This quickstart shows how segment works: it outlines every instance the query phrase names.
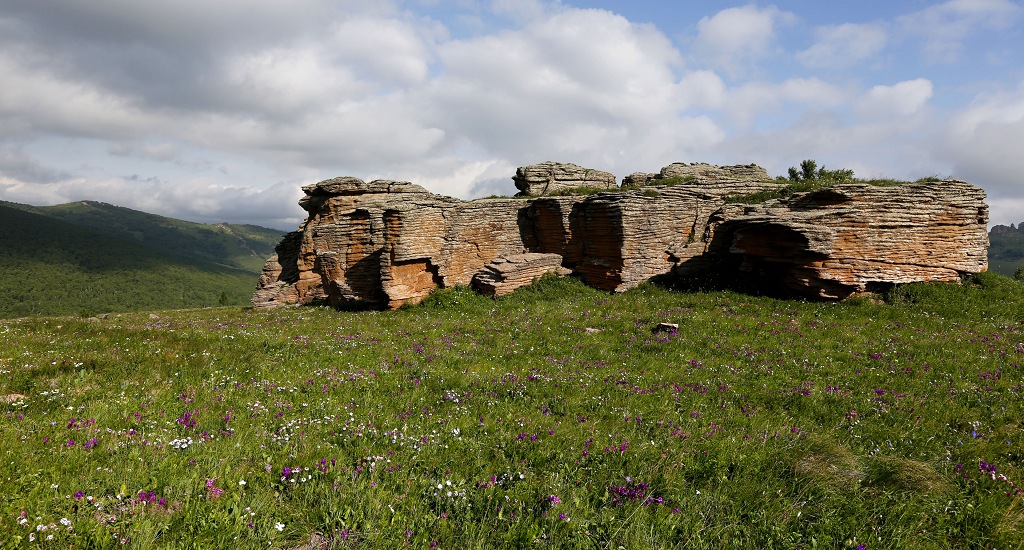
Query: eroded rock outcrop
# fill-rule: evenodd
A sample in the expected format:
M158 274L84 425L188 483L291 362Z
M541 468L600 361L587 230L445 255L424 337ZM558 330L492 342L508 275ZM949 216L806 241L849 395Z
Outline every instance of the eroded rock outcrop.
M615 189L617 185L615 176L608 172L586 168L570 163L559 163L551 161L518 168L513 180L521 195L526 196L540 196L553 193L564 192L582 188Z
M697 264L699 271L712 261L719 272L751 274L769 287L781 285L800 294L819 298L838 299L895 284L922 281L957 281L964 273L976 273L987 270L988 237L987 233L988 209L982 189L958 180L882 187L860 184L841 185L759 205L732 204L717 211L709 221L703 240L708 244ZM683 261L677 269L678 274L692 273L694 268Z
M717 166L704 163L673 163L661 169L659 173L635 172L623 178L622 187L654 185L670 182L683 182L692 185L697 185L727 181L733 182L740 181L767 182L771 180L764 168L754 164L726 166Z
M324 300L336 306L394 307L420 301L435 289L471 284L496 295L527 283L556 265L572 271L590 286L620 292L659 275L746 274L767 284L822 298L840 298L888 284L914 281L951 280L986 269L987 210L982 189L957 181L884 187L846 185L759 204L727 204L726 199L783 188L755 164L726 167L675 163L648 177L641 189L582 195L464 201L430 193L414 183L336 178L303 188L305 196L300 203L310 215L297 231L287 235L265 267L253 303L259 307ZM615 183L612 174L566 164L544 163L518 169L514 182L525 193L551 193L554 185L597 187Z

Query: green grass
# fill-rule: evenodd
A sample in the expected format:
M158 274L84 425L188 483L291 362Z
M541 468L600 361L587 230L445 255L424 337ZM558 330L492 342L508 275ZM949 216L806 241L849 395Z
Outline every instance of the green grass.
M844 184L864 184L882 187L904 185L911 182L884 178L880 179L863 179L851 177L847 178L816 178L807 180L793 181L781 177L777 178L777 182L787 184L783 188L727 197L724 202L728 203L759 204L771 200L787 198L797 194L809 192ZM937 181L932 177L919 179L914 183L932 182Z
M234 308L113 315L99 322L57 317L0 322L0 543L13 548L52 535L51 547L259 547L296 548L314 538L332 547L407 547L700 548L961 548L1016 548L1024 538L1024 461L1022 362L1024 358L1024 284L985 273L960 285L910 285L891 292L887 302L812 303L717 292L681 293L648 284L621 295L601 293L571 279L547 279L495 301L462 289L440 291L420 305L390 312L341 312L312 306L263 311ZM678 332L651 333L659 322L678 323Z

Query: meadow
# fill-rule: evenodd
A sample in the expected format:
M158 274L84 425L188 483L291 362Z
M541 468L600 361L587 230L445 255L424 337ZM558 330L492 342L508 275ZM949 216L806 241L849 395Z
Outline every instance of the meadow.
M907 285L879 300L855 299L840 303L795 301L716 290L673 291L650 283L621 295L602 293L571 279L547 279L495 301L462 289L440 291L420 305L390 312L342 312L315 306L262 311L236 307L112 315L101 320L70 317L0 320L0 538L4 547L89 548L450 548L467 547L648 548L1018 548L1024 545L1024 371L1024 283L983 273L959 285Z

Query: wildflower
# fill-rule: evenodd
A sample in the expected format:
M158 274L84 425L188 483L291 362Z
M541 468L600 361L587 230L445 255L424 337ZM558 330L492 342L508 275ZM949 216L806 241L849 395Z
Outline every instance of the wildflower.
M275 529L280 532L284 530L285 524L278 522L276 522L274 526Z
M246 485L246 481L244 480L240 480L238 484L241 486L242 486Z
M215 499L221 496L223 492L223 489L215 486L216 478L212 479L206 479L206 487L211 498Z

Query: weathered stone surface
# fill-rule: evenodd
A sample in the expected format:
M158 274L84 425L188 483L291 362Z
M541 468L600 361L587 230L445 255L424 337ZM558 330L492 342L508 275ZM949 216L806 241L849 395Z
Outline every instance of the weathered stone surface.
M623 178L622 183L622 187L643 186L655 182L655 180L659 178L660 174L656 173L639 172L635 172Z
M704 163L673 163L661 169L656 179L680 178L689 179L697 183L706 183L722 181L758 181L762 182L771 181L765 169L755 164L726 166L717 166Z
M538 196L580 188L594 188L614 190L617 186L615 175L608 172L586 168L573 164L548 161L541 163L518 168L513 180L521 195L528 196Z
M636 286L656 276L670 274L677 263L703 253L705 247L699 242L710 215L724 205L725 197L775 189L781 185L771 182L724 181L697 186L678 185L666 187L649 187L644 190L593 196L579 203L576 223L582 246L581 260L574 270L588 285L601 289L620 292Z
M572 271L562 267L562 256L557 254L528 253L500 257L488 264L474 275L471 286L483 294L489 296L500 296L510 293L519 288L529 285L541 276L551 273L562 275L568 275Z
M893 283L955 279L987 269L987 210L982 189L957 181L885 187L846 185L755 205L726 204L725 198L781 188L757 166L720 167L674 164L663 169L658 177L692 177L688 182L660 186L656 177L641 189L592 195L465 201L433 194L412 183L336 178L305 187L301 203L310 215L297 231L287 235L267 262L252 303L257 307L325 300L336 306L394 307L420 301L435 289L473 283L492 292L526 283L555 263L571 270L590 286L620 292L663 274L748 274L768 285L822 298L840 298ZM585 181L586 177L560 181Z
M926 281L958 281L963 274L986 271L988 240L986 229L989 214L983 190L961 181L949 180L942 182L881 187L859 184L838 186L760 205L730 205L717 211L707 223L705 256L726 270L744 272L760 278L768 288L779 284L799 293L818 298L837 299L899 283ZM691 268L683 263L677 271L685 273Z

